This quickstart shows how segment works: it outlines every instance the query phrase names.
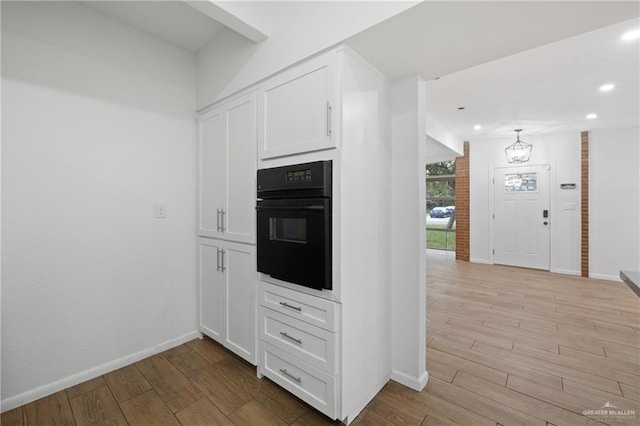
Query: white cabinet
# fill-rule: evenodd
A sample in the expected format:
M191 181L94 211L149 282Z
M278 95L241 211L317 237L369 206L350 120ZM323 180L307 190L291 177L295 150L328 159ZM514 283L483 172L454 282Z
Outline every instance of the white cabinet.
M230 242L217 239L199 238L199 272L198 276L199 290L199 327L201 331L249 362L256 364L255 335L256 305L255 291L256 281L256 267L255 246Z
M198 119L198 235L248 243L255 243L255 180L256 168L257 114L256 91L235 98L201 115Z
M258 374L266 376L326 415L332 418L338 418L337 401L339 377L337 364L338 354L338 344L339 304L332 301L265 282L259 282L259 317L258 321L259 345Z
M260 159L270 158L336 147L337 137L334 133L336 126L335 120L337 116L335 109L337 102L337 61L335 52L331 52L291 68L275 76L261 84L262 113L260 118L259 141L259 153Z

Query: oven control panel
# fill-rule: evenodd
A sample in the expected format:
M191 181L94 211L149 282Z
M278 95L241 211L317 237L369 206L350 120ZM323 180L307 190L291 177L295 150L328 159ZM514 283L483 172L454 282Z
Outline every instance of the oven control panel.
M286 181L289 182L310 181L312 180L312 176L310 168L305 170L304 170L287 171L286 176Z
M332 192L332 160L326 160L271 168L261 169L257 170L257 198L288 198L295 197L299 198L312 197L330 197Z

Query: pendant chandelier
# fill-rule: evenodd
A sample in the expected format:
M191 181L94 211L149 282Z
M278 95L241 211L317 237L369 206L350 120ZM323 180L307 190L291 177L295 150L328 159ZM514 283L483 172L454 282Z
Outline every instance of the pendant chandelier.
M514 130L517 134L517 140L506 148L505 151L508 163L524 163L529 161L532 149L532 145L519 140L519 134L523 129L516 129Z

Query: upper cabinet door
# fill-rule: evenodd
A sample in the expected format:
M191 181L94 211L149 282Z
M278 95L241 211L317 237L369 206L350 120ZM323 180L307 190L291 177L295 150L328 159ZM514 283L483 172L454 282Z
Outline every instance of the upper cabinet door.
M336 124L336 90L337 58L333 51L287 70L266 81L262 86L262 110L259 137L259 150L260 159L270 158L336 147L337 143Z
M225 147L222 109L218 108L199 117L198 122L198 230L199 236L220 237L222 232L221 221L221 212L225 203Z
M257 96L255 91L240 97L225 105L225 135L227 156L226 171L226 207L222 218L225 235L225 239L247 243L255 243L256 168L257 132L256 118L257 114Z
M255 203L256 193L255 180L257 164L256 160L257 138L257 95L254 91L235 98L220 105L213 110L203 114L198 119L198 235L246 243L255 243Z

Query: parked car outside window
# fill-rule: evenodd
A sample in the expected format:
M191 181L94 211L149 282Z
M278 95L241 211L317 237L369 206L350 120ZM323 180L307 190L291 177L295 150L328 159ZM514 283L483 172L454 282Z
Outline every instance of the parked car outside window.
M455 206L446 206L445 208L448 214L448 216L452 215L455 211Z
M450 215L447 211L445 207L434 207L430 212L430 217L435 218L444 218L449 216Z

